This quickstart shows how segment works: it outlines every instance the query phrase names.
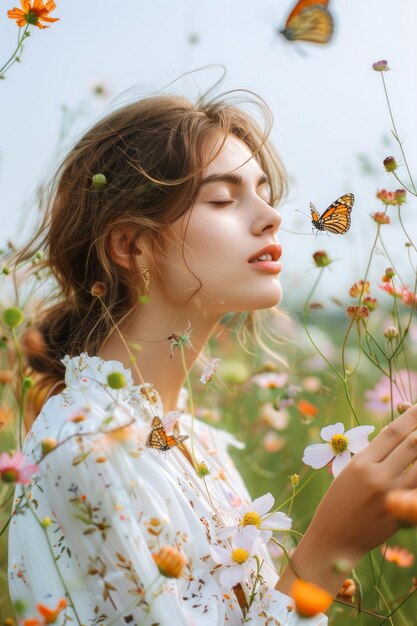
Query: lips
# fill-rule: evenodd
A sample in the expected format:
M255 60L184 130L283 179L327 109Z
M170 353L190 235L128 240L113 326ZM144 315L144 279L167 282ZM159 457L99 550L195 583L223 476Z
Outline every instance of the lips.
M248 262L251 263L255 262L259 257L266 254L270 254L272 258L272 261L278 261L281 256L282 252L282 247L278 244L269 244L251 256Z

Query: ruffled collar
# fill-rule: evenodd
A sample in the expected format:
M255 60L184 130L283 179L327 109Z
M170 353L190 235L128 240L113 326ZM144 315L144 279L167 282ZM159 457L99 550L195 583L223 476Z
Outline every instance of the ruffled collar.
M112 391L109 386L108 381L108 376L114 373L118 373L123 376L125 383L122 389L117 391L123 399L139 404L145 409L156 409L160 415L163 411L162 402L159 394L150 383L146 383L139 385L134 385L131 369L125 368L121 362L116 360L105 360L96 356L90 356L86 353L82 353L76 357L65 356L61 361L66 368L65 377L65 383L68 388L86 390L93 385ZM147 396L153 399L148 401Z

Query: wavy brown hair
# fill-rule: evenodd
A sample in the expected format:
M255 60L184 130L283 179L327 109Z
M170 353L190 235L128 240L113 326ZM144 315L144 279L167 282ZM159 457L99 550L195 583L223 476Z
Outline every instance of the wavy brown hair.
M247 145L269 178L273 204L279 201L285 188L285 174L280 160L268 139L272 124L272 115L266 104L252 92L229 92L213 100L202 97L195 104L184 97L169 94L150 96L121 107L103 118L79 139L59 166L50 186L43 220L32 238L16 257L18 264L41 249L44 257L36 269L48 268L58 287L43 305L35 321L44 338L46 348L41 356L33 356L28 359L31 367L50 381L62 380L64 369L60 359L66 354L73 356L83 351L96 355L116 323L120 325L138 305L137 286L132 279L132 274L111 261L108 241L111 232L121 226L134 228L133 241L145 231L151 231L155 243L160 243L162 229L176 220L193 206L204 169L220 152L230 133ZM248 102L257 106L265 123L262 129L244 107ZM91 286L98 281L104 283L106 290L101 299L91 295ZM207 143L220 134L222 141L215 152L207 155ZM100 189L94 187L92 177L99 173L105 176L106 184ZM239 96L239 105L233 104Z

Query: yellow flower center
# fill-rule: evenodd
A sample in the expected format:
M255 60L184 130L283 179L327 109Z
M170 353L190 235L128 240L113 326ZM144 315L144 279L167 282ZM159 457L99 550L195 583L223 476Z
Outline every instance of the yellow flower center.
M259 528L261 524L261 518L257 512L253 511L249 511L243 515L241 522L241 526L252 525L257 526L255 527Z
M390 395L388 394L380 396L380 400L381 402L387 404L390 402Z
M347 450L348 444L348 439L345 435L341 434L335 434L331 439L331 446L335 454L340 454Z
M248 558L249 554L248 551L242 548L238 548L232 551L232 558L235 562L240 564L245 562Z

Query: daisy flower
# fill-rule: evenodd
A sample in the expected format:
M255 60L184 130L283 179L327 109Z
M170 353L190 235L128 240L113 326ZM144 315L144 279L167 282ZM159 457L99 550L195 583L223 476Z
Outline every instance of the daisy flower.
M275 502L271 493L268 493L252 501L249 505L241 507L238 511L239 513L239 520L237 524L226 527L218 531L218 537L222 539L233 535L245 529L255 529L263 542L268 542L274 530L281 531L291 529L292 521L288 516L281 512L269 513Z
M220 583L227 587L232 587L244 580L249 576L251 569L256 569L256 562L254 557L262 543L262 540L255 526L249 526L237 533L231 540L231 546L226 547L216 546L211 546L211 556L215 562L223 567L220 576Z
M15 7L7 12L10 19L16 20L17 25L20 27L27 25L34 25L41 29L44 29L50 27L42 23L43 22L53 23L59 20L59 18L51 18L49 15L56 7L54 0L49 0L45 3L41 0L33 0L33 4L30 0L21 0L21 8Z
M326 444L314 444L309 446L304 450L303 461L306 464L316 469L322 468L332 461L332 474L337 477L349 462L352 454L357 453L364 449L369 444L368 437L375 430L375 426L361 426L353 428L345 432L343 423L338 423L322 428L320 433Z

